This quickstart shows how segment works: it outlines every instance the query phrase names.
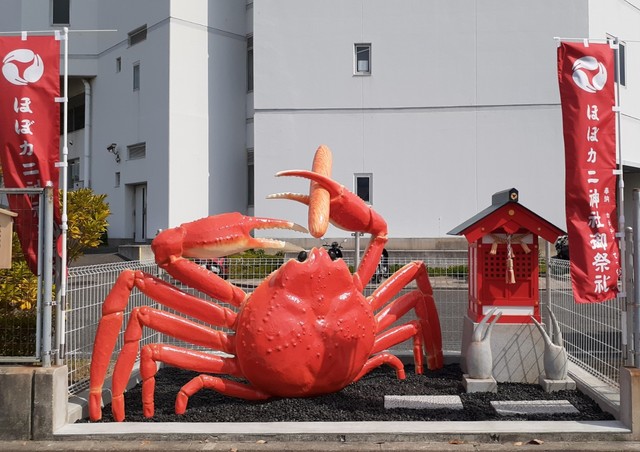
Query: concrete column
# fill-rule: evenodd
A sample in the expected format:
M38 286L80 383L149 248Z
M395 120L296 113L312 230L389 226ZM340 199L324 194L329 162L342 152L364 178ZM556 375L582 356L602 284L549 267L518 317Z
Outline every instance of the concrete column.
M40 367L18 366L0 366L0 440L39 440L52 438L54 431L65 425L67 416L67 400L68 394L67 377L68 371L66 366Z
M620 371L620 420L626 427L631 428L633 440L640 440L640 409L633 410L633 407L640 407L640 369L631 367L622 367Z

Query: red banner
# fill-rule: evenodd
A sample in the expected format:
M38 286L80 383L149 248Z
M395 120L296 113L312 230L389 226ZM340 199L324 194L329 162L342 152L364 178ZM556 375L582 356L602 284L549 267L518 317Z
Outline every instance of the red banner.
M57 189L59 176L55 163L59 160L60 110L55 98L60 96L60 42L53 37L36 36L24 39L17 37L0 37L0 57L2 61L2 73L0 79L0 157L5 187L10 188L43 187L50 182ZM10 209L18 213L15 225L27 261L31 270L37 273L38 215L38 196L14 196L9 198Z
M578 303L602 302L616 297L618 290L618 279L620 272L620 260L618 244L616 240L617 223L616 208L616 149L614 71L614 52L609 44L561 43L558 49L558 73L562 111L565 152L566 178L566 212L570 251L570 268L574 297Z

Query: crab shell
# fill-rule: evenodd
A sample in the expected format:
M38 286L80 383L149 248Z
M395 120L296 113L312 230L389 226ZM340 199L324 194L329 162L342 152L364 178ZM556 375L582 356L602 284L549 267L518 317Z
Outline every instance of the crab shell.
M370 356L375 339L376 325L372 308L355 285L351 273L343 260L332 261L326 250L313 248L304 262L291 259L269 276L245 301L241 307L236 326L236 354L242 374L256 387L275 396L286 397L310 396L338 391L352 382Z

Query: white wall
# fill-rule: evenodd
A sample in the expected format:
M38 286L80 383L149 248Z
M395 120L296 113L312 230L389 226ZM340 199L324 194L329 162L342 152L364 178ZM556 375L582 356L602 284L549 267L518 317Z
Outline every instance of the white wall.
M306 182L274 179L272 175L278 170L293 167L309 168L315 148L323 142L334 150L335 178L351 189L355 172L374 173L374 208L388 220L391 237L439 237L489 205L493 192L512 187L520 189L522 203L559 227L564 227L564 163L560 109L556 75L556 36L586 35L588 28L586 1L487 2L443 1L326 1L262 0L254 3L256 92L255 90L256 215L287 217L306 225L306 208L289 206L283 201L264 201L266 193L292 190L307 192ZM353 43L372 43L371 77L352 76Z

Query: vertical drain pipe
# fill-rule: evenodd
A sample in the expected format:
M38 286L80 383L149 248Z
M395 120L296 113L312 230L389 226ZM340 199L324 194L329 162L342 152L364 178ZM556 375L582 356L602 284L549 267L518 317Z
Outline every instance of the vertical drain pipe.
M634 365L637 369L640 365L640 305L638 302L640 299L640 284L638 284L640 276L640 223L640 189L633 189L633 245L634 249L633 256L633 270L634 276L633 295L633 325L632 323L633 331Z
M84 155L83 162L83 166L84 188L91 188L91 134L92 130L91 123L91 87L90 82L86 79L81 79L84 85L85 101L84 124L84 138L83 149Z

